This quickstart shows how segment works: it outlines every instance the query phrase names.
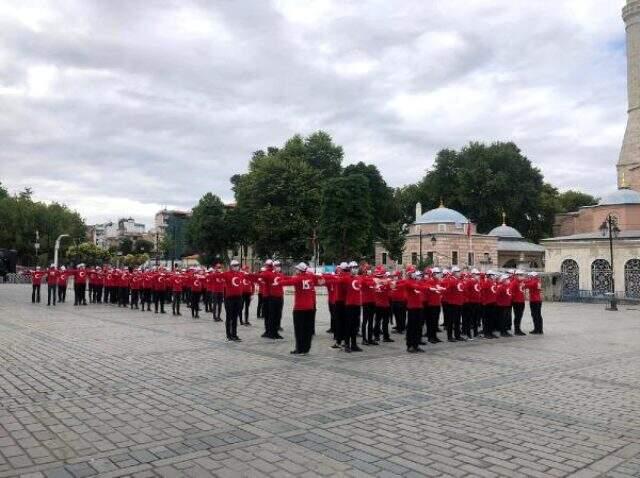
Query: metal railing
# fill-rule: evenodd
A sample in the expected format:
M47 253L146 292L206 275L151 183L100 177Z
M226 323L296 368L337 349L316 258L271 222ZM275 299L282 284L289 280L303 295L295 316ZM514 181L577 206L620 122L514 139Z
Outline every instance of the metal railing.
M630 295L623 291L614 292L616 293L588 290L579 290L577 291L563 291L561 298L562 302L573 302L596 303L605 303L610 301L613 295L618 301L625 302L640 303L640 296L634 295Z

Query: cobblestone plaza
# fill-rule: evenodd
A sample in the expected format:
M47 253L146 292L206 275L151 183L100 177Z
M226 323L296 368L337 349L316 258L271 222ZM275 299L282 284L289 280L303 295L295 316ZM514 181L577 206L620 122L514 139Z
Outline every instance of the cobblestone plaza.
M289 356L292 345L290 302L285 303L284 341L262 340L262 321L252 319L253 327L240 327L241 343L225 343L223 323L91 305L86 307L31 305L29 286L0 285L0 477L173 476L402 476L617 477L640 476L640 311L622 306L620 313L606 313L601 305L545 304L545 335L428 346L425 354L406 354L401 337L395 335L396 343L367 348L361 354L348 354L330 349L327 309L322 299L311 356Z

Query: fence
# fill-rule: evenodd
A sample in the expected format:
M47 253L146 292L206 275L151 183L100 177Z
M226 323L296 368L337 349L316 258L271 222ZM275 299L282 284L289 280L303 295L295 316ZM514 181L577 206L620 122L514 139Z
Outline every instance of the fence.
M23 274L19 273L9 273L0 278L0 282L11 284L27 284L31 283L31 279L30 275Z
M619 303L640 304L640 298L628 296L625 292L621 291L613 293L603 293L598 291L586 290L580 290L576 291L563 291L561 299L562 302L598 303L606 303L610 301L613 295Z

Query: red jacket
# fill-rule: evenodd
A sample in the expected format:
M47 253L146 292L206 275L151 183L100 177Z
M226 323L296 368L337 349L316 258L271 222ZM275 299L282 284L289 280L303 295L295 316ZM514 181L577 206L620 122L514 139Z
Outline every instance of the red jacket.
M480 280L481 294L481 300L483 305L496 304L497 285L493 280L486 278Z
M87 271L84 269L76 269L72 271L72 276L73 274L75 284L85 284L87 280L87 275L88 277Z
M529 293L529 301L533 303L538 303L542 302L542 286L541 282L539 278L533 278L526 281L525 286Z
M362 304L375 304L376 298L375 283L373 278L369 276L361 276L361 288Z
M452 305L463 305L465 300L464 291L464 286L463 282L459 279L453 276L450 276L442 280L442 286L446 288L446 290L444 293L443 302Z
M50 285L57 285L57 280L59 273L60 272L56 269L50 268L47 272L47 284Z
M220 274L222 279L224 283L225 296L230 297L237 297L242 295L243 289L243 279L244 273L237 271L228 271Z
M350 306L362 306L362 296L361 292L363 280L363 276L354 276L350 274L346 274L340 279L345 291L345 305Z
M503 283L498 284L497 288L496 301L496 305L500 307L509 307L512 305L512 301L511 284L505 282L501 282Z
M512 296L512 303L525 303L525 282L517 278L513 278L510 283L510 288Z
M405 289L407 298L406 305L407 309L410 310L422 309L424 300L424 291L425 285L413 279L406 279L408 280L399 281L396 287L401 287Z
M206 280L204 276L200 274L195 274L193 278L191 285L191 290L194 292L201 292L205 290L206 284Z
M307 311L316 309L316 293L315 288L318 280L316 276L310 273L305 272L291 277L281 277L278 282L284 286L294 286L294 311Z
M439 290L441 286L439 281L436 277L431 277L424 280L425 291L426 305L434 307L435 306L440 306L442 302L442 292L443 291Z
M464 282L465 300L468 303L478 304L481 303L481 288L478 280L472 277L468 277Z
M65 271L60 271L60 272L58 276L58 286L64 286L66 287L69 274Z
M390 285L388 280L380 279L375 279L375 301L376 307L382 308L386 308L390 307Z
M142 281L142 274L138 273L134 273L131 277L130 284L130 288L133 290L139 290L141 289Z
M183 278L184 276L176 274L175 274L171 277L170 281L172 292L182 292L183 288Z
M247 274L243 277L243 294L248 294L253 295L254 291L254 282L252 278Z

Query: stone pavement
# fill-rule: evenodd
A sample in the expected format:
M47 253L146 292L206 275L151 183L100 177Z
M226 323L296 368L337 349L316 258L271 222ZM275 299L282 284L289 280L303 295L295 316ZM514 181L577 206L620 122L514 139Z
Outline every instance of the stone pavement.
M319 311L318 332L310 357L292 357L290 303L285 304L285 341L270 342L260 338L262 322L254 319L252 327L239 329L243 343L224 343L224 324L125 310L103 304L77 308L68 303L54 308L30 304L29 286L0 285L0 477L173 476L380 476L621 477L640 476L640 311L625 309L616 314L604 312L601 305L544 304L546 336L427 346L426 354L408 355L401 340L349 355L330 349L324 300Z

